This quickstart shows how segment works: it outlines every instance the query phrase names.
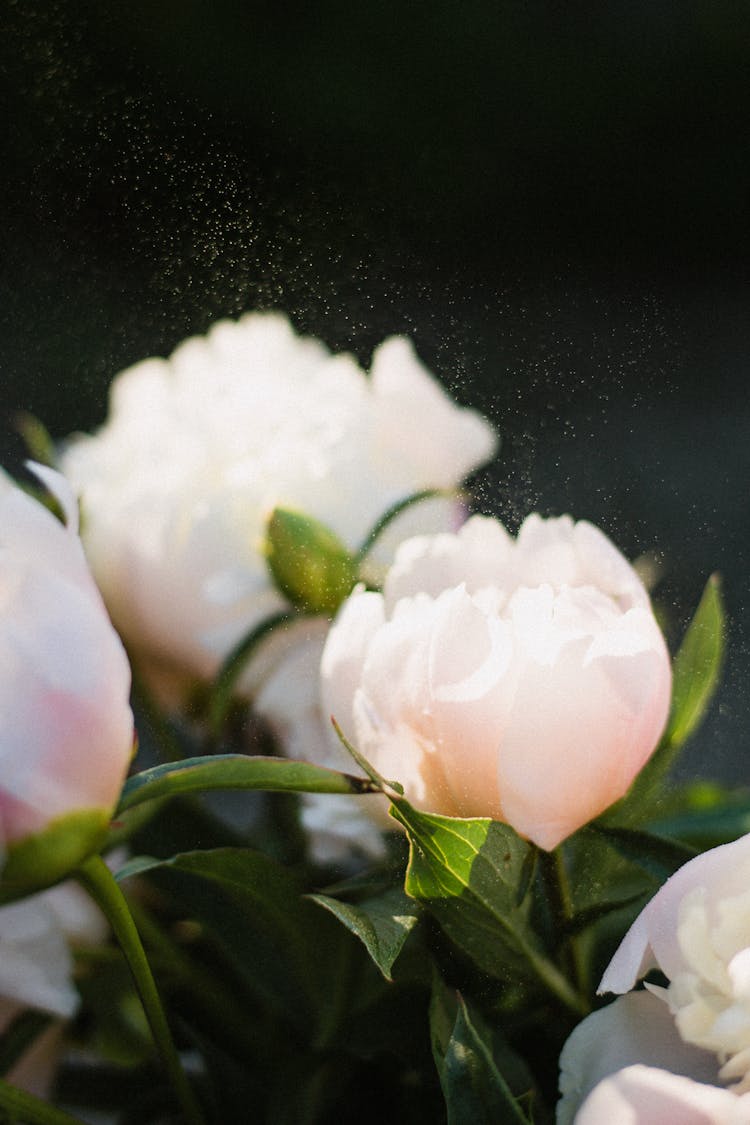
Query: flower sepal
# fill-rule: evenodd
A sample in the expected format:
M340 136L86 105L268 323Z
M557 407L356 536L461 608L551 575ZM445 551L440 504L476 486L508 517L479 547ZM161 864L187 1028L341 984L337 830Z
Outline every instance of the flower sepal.
M110 821L109 811L99 808L74 811L50 821L43 830L6 845L0 875L0 906L49 887L70 875L87 858L98 851L106 837Z

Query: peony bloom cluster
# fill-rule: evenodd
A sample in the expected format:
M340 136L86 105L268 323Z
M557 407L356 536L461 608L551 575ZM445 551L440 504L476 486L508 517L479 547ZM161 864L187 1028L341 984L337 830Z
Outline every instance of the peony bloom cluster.
M63 508L68 526L63 526L48 509L5 479L0 482L0 661L3 674L0 683L0 890L4 896L52 882L67 872L99 842L119 795L133 752L133 719L129 704L130 672L122 645L114 632L86 564L77 530L77 510L69 489L58 473L37 466L35 470Z
M409 799L421 809L457 816L486 816L505 821L541 847L551 849L623 795L656 746L668 714L671 686L670 659L642 584L624 558L598 528L566 517L544 520L534 514L525 521L515 541L495 519L474 516L455 534L415 537L400 545L381 594L359 589L345 602L328 636L321 667L323 711L334 715L352 742L384 776L401 782Z
M28 1007L50 1014L55 1020L23 1055L8 1076L9 1081L41 1097L48 1095L63 1045L63 1022L72 1018L79 1007L79 996L73 982L73 962L70 945L89 945L103 942L108 928L102 915L81 889L71 883L65 883L23 900L0 907L0 1034L7 1030L13 1020Z
M629 930L600 982L600 992L628 993L582 1022L570 1038L561 1056L561 1099L557 1125L584 1125L605 1119L614 1125L673 1120L698 1125L733 1123L745 1125L750 1119L750 835L702 854L683 866L657 893ZM640 978L655 967L661 970L669 981L668 987L647 986L649 991L629 992Z
M288 320L280 313L252 313L235 322L221 321L206 335L183 342L168 360L149 359L120 374L112 384L109 420L97 434L73 439L61 456L60 466L82 499L86 551L113 618L153 685L174 702L186 680L213 677L222 659L248 631L286 605L270 577L264 551L267 521L276 507L292 508L320 520L354 551L388 507L421 489L454 487L494 453L497 442L492 426L475 412L457 407L423 368L406 338L390 338L376 350L368 378L350 355L332 355L320 341L296 335ZM399 532L451 527L456 505L434 500L404 515Z

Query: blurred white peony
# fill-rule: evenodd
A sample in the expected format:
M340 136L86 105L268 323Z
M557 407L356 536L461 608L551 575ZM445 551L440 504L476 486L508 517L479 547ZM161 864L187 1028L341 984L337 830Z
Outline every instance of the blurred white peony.
M223 657L255 625L285 605L272 584L262 551L267 519L277 505L295 509L323 521L353 550L390 505L421 489L451 487L493 455L497 442L492 426L475 412L457 407L421 365L407 339L392 337L375 350L369 379L350 355L333 355L317 340L296 335L285 315L254 312L236 322L220 321L206 336L187 339L167 360L149 359L120 374L112 385L109 421L95 434L70 440L59 461L82 500L86 551L111 613L152 685L175 702L186 680L213 677ZM456 505L433 500L404 515L399 532L451 526Z
M77 510L68 486L57 472L37 466L32 468L55 496L65 512L67 526L63 526L50 511L4 477L0 485L0 815L0 889L8 894L49 884L67 872L96 846L116 803L133 753L133 719L129 704L130 672L122 645L112 627L86 563L77 531Z
M507 823L545 849L552 848L623 795L656 746L668 714L671 684L670 659L642 584L624 558L598 528L563 517L547 521L533 514L525 521L515 542L497 520L473 516L458 533L419 537L401 543L381 594L357 589L343 605L328 636L321 666L323 713L335 715L347 737L384 776L402 782L408 798L421 809L457 816L489 816ZM330 741L325 764L350 767L345 754Z
M63 1023L74 1016L79 1006L79 996L74 984L71 945L91 945L101 943L106 938L108 927L104 917L79 887L72 883L64 883L23 900L0 907L0 1035L27 1008L34 1008L55 1017L54 1021L21 1057L7 1076L9 1081L43 1098L48 1095L63 1047Z

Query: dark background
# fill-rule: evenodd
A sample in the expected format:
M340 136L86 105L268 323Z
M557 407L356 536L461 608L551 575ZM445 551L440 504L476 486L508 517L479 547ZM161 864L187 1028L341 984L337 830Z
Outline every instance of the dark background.
M696 772L748 781L750 546L747 499L750 411L745 385L749 356L746 208L750 183L750 7L738 0L650 0L590 3L406 0L242 3L238 0L148 0L53 3L4 1L0 55L5 131L0 230L2 407L0 447L5 465L17 468L22 448L11 427L20 408L38 414L57 438L103 420L108 382L119 369L150 354L167 354L187 334L204 331L215 318L257 307L282 307L301 328L368 361L373 345L392 332L407 332L455 396L489 412L504 437L501 459L478 480L478 503L515 525L531 509L591 518L631 556L655 550L664 562L660 594L677 637L711 569L723 572L731 620L730 655L721 696L689 759Z

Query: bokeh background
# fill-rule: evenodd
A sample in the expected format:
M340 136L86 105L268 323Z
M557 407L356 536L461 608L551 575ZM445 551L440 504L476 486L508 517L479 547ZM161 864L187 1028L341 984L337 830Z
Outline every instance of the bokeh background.
M687 761L692 772L749 782L750 441L747 201L750 184L750 8L739 0L598 0L593 4L548 0L378 0L285 0L129 0L4 0L0 57L5 142L1 178L0 451L4 465L17 468L23 449L12 428L18 410L33 411L58 438L103 420L108 382L118 370L150 354L163 354L219 317L258 307L286 309L298 327L368 361L373 346L389 333L406 332L455 397L488 411L504 436L501 458L477 480L477 504L516 525L527 511L569 512L598 522L631 557L650 551L661 559L663 578L657 592L677 638L713 569L723 573L731 627L725 686Z

